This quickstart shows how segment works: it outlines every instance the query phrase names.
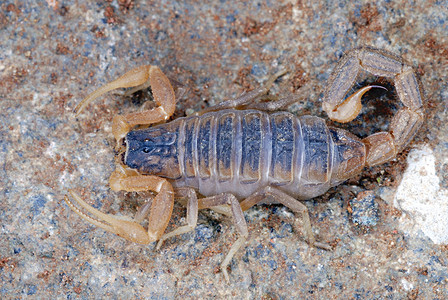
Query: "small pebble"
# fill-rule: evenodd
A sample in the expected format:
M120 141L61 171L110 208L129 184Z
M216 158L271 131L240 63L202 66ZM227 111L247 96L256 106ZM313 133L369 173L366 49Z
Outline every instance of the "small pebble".
M369 227L377 225L379 219L378 212L378 205L375 201L375 196L373 191L364 191L359 193L358 193L357 197L350 200L349 206L348 210L351 215L352 222L356 225L361 226L365 226Z

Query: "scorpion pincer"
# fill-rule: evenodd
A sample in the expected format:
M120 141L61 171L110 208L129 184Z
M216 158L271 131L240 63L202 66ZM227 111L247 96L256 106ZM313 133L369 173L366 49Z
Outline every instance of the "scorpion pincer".
M267 113L268 106L261 110L249 109L239 110L234 108L244 105L250 107L249 103L269 90L275 76L265 85L235 99L223 102L206 112L143 129L138 126L163 122L170 118L175 109L175 94L169 80L158 67L147 65L133 69L116 80L105 85L86 97L75 109L77 115L94 99L113 89L133 87L127 94L150 87L157 107L147 111L115 116L113 120L112 131L120 149L116 169L112 174L109 183L113 191L151 191L156 194L155 198L141 207L134 218L129 220L102 213L85 202L73 190L68 191L75 202L65 195L65 201L80 217L97 226L133 242L144 244L159 241L157 248L168 238L191 231L197 224L198 210L208 208L230 213L240 235L221 264L221 270L228 281L227 267L236 251L243 245L249 235L243 212L268 197L284 205L302 217L304 230L310 245L328 249L327 244L316 242L312 230L307 208L300 200L306 200L323 194L330 188L361 172L365 166L374 166L391 160L409 143L423 123L424 117L421 92L413 69L399 57L386 51L361 46L348 52L340 61L329 79L323 101L323 108L331 119L340 122L349 122L357 116L361 109L361 96L373 86L365 87L346 98L362 69L376 76L391 78L402 106L391 121L389 132L379 132L361 139L345 130L326 126L324 119L313 116L297 117L287 112ZM164 234L172 213L174 202L174 187L187 201L187 225L180 227L169 233ZM139 225L148 216L148 229ZM198 199L196 191L205 197Z

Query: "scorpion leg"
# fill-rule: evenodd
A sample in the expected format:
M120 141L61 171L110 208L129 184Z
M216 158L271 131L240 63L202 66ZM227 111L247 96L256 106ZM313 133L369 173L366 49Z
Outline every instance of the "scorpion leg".
M178 228L169 233L165 234L160 238L156 248L160 249L164 241L172 237L192 231L196 227L197 223L198 215L198 201L196 191L192 188L184 187L186 188L178 188L175 193L182 198L187 198L186 208L187 210L187 215L186 217L187 225ZM232 210L228 206L226 202L225 204L208 207L217 213L231 217L232 215ZM141 209L142 221L147 213L144 211L148 209L146 209L143 205ZM206 207L201 206L201 210ZM200 202L203 202L202 198Z
M272 99L272 101L262 102L253 103L249 104L244 108L246 109L252 109L271 112L286 108L290 105L299 101L299 97L295 95L291 95L280 99Z
M304 204L287 194L282 191L277 189L270 186L267 186L262 190L255 193L244 200L240 204L243 211L247 210L253 206L266 199L267 197L272 196L275 200L277 202L289 208L295 213L300 214L302 217L304 230L306 234L310 246L315 246L327 250L331 250L330 246L324 243L316 242L312 230L308 209Z
M187 188L185 194L188 199L187 206L187 225L178 228L160 237L156 248L159 250L165 240L172 237L192 231L197 226L198 210L208 208L213 209L225 205L229 205L233 216L236 227L241 236L238 239L232 246L222 263L220 267L226 280L229 281L229 277L227 271L227 267L235 253L238 251L247 239L248 235L248 231L244 216L239 203L235 196L231 194L222 194L210 197L204 198L198 200L195 190L191 188ZM141 214L143 217L146 213L147 209L143 206Z
M94 208L81 199L77 194L70 190L70 194L77 204L94 216L90 216L76 206L66 194L65 200L69 207L73 209L80 217L93 224L105 230L118 235L130 241L141 244L148 244L157 240L162 236L166 228L171 217L174 201L173 189L170 183L165 179L155 176L146 176L142 175L136 176L126 176L116 171L111 176L110 183L112 190L116 191L120 190L131 191L144 191L149 190L157 192L157 196L153 199L150 210L148 222L148 229L146 230L134 219L113 216L109 214L105 214Z
M247 108L253 100L263 95L267 94L270 89L276 80L288 72L288 70L284 69L271 76L266 83L262 84L261 86L253 90L247 92L239 96L239 97L221 102L211 107L206 108L202 110L197 113L199 115L212 111L223 110L221 109L237 108L242 107ZM285 98L281 104L283 108L286 104L283 102L288 102L289 105L294 101L289 98Z
M229 278L227 270L227 267L235 253L243 246L249 235L244 215L239 202L237 198L232 194L226 193L200 199L199 200L199 209L218 207L224 205L230 205L233 217L236 228L240 235L236 242L234 243L222 262L220 267L223 274L227 282L229 282Z
M354 83L360 70L364 70L376 76L388 77L393 79L399 100L404 105L392 119L389 132L378 132L362 140L367 149L366 165L371 166L381 164L395 157L412 139L422 124L424 119L422 104L422 97L415 74L411 66L405 64L401 58L387 51L364 47L349 51L340 62L330 77L324 97L323 108L332 120L343 122L349 122L357 116L361 108L360 100L363 93L370 87L366 87L344 100L345 96ZM338 118L338 114L342 114L344 117Z
M187 205L187 225L179 227L176 229L168 233L163 235L159 240L157 244L156 249L160 249L163 243L166 239L192 231L196 227L197 223L198 215L198 201L197 196L195 190L191 188L186 188L186 196L188 200Z
M145 65L131 70L115 80L101 87L89 95L78 104L75 109L76 116L93 100L109 91L120 88L135 87L125 94L128 94L150 86L156 103L158 107L147 111L143 111L114 117L112 127L112 131L117 141L125 136L129 132L131 128L137 125L142 125L151 124L166 120L174 113L175 107L175 94L169 80L157 66Z

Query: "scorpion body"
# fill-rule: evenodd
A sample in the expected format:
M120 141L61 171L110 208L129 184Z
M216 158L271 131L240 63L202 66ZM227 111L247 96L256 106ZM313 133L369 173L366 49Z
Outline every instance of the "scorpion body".
M305 200L323 194L331 187L350 177L364 167L365 147L361 140L344 130L327 127L323 119L313 116L302 116L298 118L287 112L268 113L256 110L233 110L230 109L207 113L203 115L176 119L171 122L144 129L130 131L124 139L125 150L122 157L124 165L136 170L141 174L154 175L171 179L174 187L193 187L206 197L223 193L232 193L239 199L244 199L266 186L274 186L297 199ZM348 164L352 170L346 169Z
M341 59L329 79L322 103L323 109L331 119L340 122L348 122L356 118L362 107L360 97L373 86L365 87L345 98L362 70L393 80L396 93L402 105L391 121L389 131L379 132L360 139L344 130L326 126L324 119L311 116L296 117L288 112L267 113L269 105L260 110L238 110L234 108L245 106L259 96L266 93L276 77L270 80L266 86L249 92L235 99L220 103L208 112L143 129L143 126L164 122L174 113L176 101L174 91L168 79L158 67L147 65L135 68L117 79L99 88L81 101L75 109L78 115L84 107L96 98L113 89L132 87L126 94L150 87L157 105L154 109L113 117L112 132L117 142L118 152L116 169L108 180L112 190L134 192L151 191L156 194L153 200L143 204L132 219L105 214L89 205L73 191L69 191L73 202L66 194L65 201L80 217L95 225L136 243L145 244L158 241L157 248L167 239L193 230L197 224L198 210L209 208L232 216L237 230L240 235L221 264L221 270L228 281L227 267L236 251L243 245L249 235L243 212L256 204L273 200L284 205L301 216L309 244L326 249L331 249L327 244L316 242L312 230L307 207L298 200L306 200L322 194L330 188L361 172L364 167L381 164L392 159L407 146L423 123L424 115L420 90L413 69L399 57L389 52L367 47L361 47L350 51ZM173 210L175 189L178 195L187 198L187 224L165 234ZM149 222L147 230L139 224L147 217ZM200 192L205 198L197 198L196 191Z

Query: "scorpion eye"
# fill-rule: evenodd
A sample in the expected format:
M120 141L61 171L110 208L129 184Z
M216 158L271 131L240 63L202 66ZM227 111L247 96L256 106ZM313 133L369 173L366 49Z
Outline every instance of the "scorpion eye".
M150 148L148 147L146 147L141 150L145 153L150 153Z

